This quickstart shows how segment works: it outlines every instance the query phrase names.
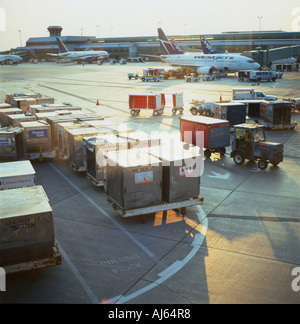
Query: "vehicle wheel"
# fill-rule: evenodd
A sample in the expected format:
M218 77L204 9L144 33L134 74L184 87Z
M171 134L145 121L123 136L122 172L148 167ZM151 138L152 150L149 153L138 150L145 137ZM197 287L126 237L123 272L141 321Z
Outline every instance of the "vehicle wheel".
M155 78L153 78L153 81L156 82L158 80Z
M268 165L268 162L267 161L262 159L262 161L261 159L258 163L258 167L262 170L266 169Z
M211 153L210 149L206 149L204 152L204 154L206 158L210 158L211 157Z
M183 108L180 108L180 114L182 114L184 110Z
M172 113L174 116L177 112L177 109L175 108L172 109Z
M194 81L194 82L198 82L198 81L197 77Z
M192 108L190 109L192 110L190 110L193 116L194 114L194 116L197 115L197 113L198 113L196 108L194 107Z
M205 115L205 116L209 117L210 116L210 112L206 112Z
M145 82L145 78L140 79L144 82Z
M291 113L295 113L295 107L292 106L291 109Z
M130 113L133 117L135 114L135 110L131 110Z
M191 78L187 78L186 81L187 82L191 82Z
M276 78L273 78L272 81L275 82L276 80Z
M261 82L261 78L259 78L258 77L257 82Z
M158 116L159 114L160 113L156 110L154 110L153 113L154 116Z
M225 155L226 153L226 148L225 147L223 148L219 148L219 151L221 155Z
M239 151L237 152L235 152L233 158L233 159L235 163L235 164L240 165L241 165L245 162L245 158L243 153Z
M209 116L212 117L214 117L214 113L212 112L210 112Z

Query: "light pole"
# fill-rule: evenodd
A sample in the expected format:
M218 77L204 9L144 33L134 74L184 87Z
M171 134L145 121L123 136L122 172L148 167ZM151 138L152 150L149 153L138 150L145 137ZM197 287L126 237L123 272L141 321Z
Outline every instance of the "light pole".
M96 25L97 31L97 36L99 39L99 30L100 26L98 25Z
M259 16L258 18L260 21L260 34L261 32L261 26L262 24L261 23L263 16Z
M184 29L185 37L187 34L187 28L188 24L184 24Z
M20 47L22 47L22 41L21 34L22 30L18 30L20 39Z

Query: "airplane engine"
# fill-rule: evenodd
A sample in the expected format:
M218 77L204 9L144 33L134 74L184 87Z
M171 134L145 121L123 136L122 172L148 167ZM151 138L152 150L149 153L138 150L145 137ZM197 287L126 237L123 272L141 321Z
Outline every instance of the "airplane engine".
M197 73L200 75L204 75L213 73L214 68L212 67L200 67L197 69Z

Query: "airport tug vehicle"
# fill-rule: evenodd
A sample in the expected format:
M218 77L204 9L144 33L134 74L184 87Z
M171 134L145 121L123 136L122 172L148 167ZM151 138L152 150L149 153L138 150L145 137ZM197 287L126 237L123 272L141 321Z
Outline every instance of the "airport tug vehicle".
M251 161L258 161L258 167L263 170L267 168L269 162L274 166L276 166L283 161L283 144L279 143L274 143L266 141L264 126L255 124L245 124L234 125L234 138L232 142L232 151L230 155L234 161L237 165L241 165L245 162L245 158Z

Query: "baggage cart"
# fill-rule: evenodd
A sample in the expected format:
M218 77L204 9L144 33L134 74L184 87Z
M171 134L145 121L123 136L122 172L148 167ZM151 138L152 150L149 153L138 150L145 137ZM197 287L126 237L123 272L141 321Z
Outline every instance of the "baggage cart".
M53 212L46 194L41 186L30 187L6 190L0 191L0 201L6 201L0 210L0 252L1 256L0 261L0 267L4 268L7 273L12 273L57 265L61 264L61 258L55 240L53 217Z
M13 162L1 163L0 174L0 190L4 190L11 189L26 187L35 186L36 184L36 173L30 161L15 161Z
M205 149L204 154L208 159L214 151L223 154L226 152L226 147L230 145L230 125L228 121L220 119L201 116L194 116L192 117L184 117L180 118L180 124L181 140L190 144L198 146Z
M152 111L154 116L158 116L164 112L165 104L165 97L161 94L155 94L152 93L148 94L130 94L129 97L129 105L130 113L132 116L139 115L139 113L143 110L148 110Z

